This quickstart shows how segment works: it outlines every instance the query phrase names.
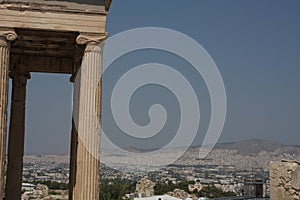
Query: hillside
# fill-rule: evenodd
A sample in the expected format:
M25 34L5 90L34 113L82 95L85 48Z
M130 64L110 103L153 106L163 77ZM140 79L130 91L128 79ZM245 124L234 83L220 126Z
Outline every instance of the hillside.
M226 143L218 143L215 147L216 149L220 149L235 150L240 154L244 154L249 155L257 154L261 152L264 152L278 154L282 154L286 153L291 154L300 154L300 146L282 144L275 142L267 140L253 139L249 139L251 140L246 140L234 142Z

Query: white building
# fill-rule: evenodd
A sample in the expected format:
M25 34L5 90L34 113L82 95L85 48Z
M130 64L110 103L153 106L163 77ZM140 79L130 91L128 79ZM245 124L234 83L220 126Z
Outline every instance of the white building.
M32 184L28 183L22 183L22 190L29 191L33 191L34 190L36 186Z
M134 200L182 200L178 198L177 198L167 195L157 195L155 196L150 197L138 198L134 198Z

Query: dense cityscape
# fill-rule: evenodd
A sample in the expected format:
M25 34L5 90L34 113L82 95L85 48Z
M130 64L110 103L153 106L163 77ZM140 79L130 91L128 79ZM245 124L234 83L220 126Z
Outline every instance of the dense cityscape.
M127 189L124 189L123 194L118 194L125 198L133 199L139 195L146 196L158 194L168 194L180 189L190 195L194 194L198 198L204 190L206 188L212 187L220 192L210 196L215 198L229 195L240 196L248 196L269 197L269 164L271 160L294 159L299 158L299 147L292 147L278 144L275 151L267 146L265 141L252 140L250 141L244 141L234 144L218 145L205 159L197 159L199 148L191 148L175 162L161 168L153 170L149 172L137 171L136 168L145 169L144 165L138 166L138 163L142 163L137 160L134 164L131 159L125 156L121 157L114 154L102 153L103 160L110 160L110 166L114 163L115 170L103 163L101 164L100 175L102 182L101 189L105 189L104 184L114 184L115 180L125 181L129 185ZM25 188L23 196L29 198L33 188L26 192L26 184L33 187L40 183L48 185L50 190L60 198L68 195L67 188L69 173L69 155L46 155L42 156L34 155L27 155L24 159L23 183ZM140 192L136 190L137 185L141 180L153 182L153 188L144 189ZM245 146L245 142L253 150L246 153L240 148ZM168 159L171 154L164 154L161 158ZM122 169L117 171L116 167ZM124 171L126 166L128 171ZM150 192L146 194L145 190ZM176 152L173 148L172 152ZM55 195L51 197L55 199Z

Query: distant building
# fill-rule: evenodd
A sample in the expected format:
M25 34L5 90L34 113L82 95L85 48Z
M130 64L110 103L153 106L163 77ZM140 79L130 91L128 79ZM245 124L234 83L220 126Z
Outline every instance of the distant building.
M29 191L33 191L34 190L36 186L32 184L28 183L22 183L22 190Z
M260 197L265 197L266 195L266 189L264 181L261 179L256 179L252 178L250 179L245 179L244 185L242 190L242 194L247 196Z
M181 200L181 199L167 195L159 195L155 196L142 198L134 198L134 200Z

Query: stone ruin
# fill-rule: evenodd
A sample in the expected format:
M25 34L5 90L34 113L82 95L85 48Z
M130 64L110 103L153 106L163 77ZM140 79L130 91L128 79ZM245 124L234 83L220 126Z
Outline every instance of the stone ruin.
M144 194L145 197L149 197L154 195L154 189L155 183L150 180L146 179L148 178L144 178L142 179L137 183L136 188L136 193L139 194Z
M194 194L191 195L189 194L185 191L181 189L174 189L174 191L172 192L168 192L167 195L169 195L173 197L181 199L185 199L190 198L194 200L198 200L198 197Z
M299 200L300 198L300 162L294 161L283 160L282 162L271 162L270 165L270 198L273 200Z
M36 188L32 191L28 191L23 194L21 198L21 200L40 199L43 199L48 196L49 192L49 188L45 185L41 184L37 184Z

